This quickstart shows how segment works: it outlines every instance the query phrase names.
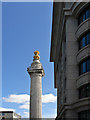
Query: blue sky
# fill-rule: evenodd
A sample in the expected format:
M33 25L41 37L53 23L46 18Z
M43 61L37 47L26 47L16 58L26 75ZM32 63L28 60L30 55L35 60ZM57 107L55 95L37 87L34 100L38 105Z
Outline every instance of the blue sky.
M52 13L53 3L49 2L45 3L44 2L40 3L41 2L37 3L27 2L29 3L21 2L14 2L10 3L3 3L2 6L2 92L3 100L2 109L14 109L16 113L20 113L22 117L27 117L28 112L28 108L29 101L28 101L30 93L30 77L27 72L27 67L32 63L34 54L33 54L35 50L41 51L40 52L40 60L42 64L45 71L45 75L42 80L42 90L43 98L42 111L43 117L55 117L56 113L56 90L54 87L54 69L53 63L50 62L50 50L51 40L52 20Z

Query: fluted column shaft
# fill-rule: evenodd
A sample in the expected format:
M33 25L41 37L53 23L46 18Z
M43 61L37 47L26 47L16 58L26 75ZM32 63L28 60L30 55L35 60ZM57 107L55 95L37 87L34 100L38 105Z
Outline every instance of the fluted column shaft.
M31 73L30 78L31 76L31 81L30 96L30 118L42 118L42 77L41 73Z

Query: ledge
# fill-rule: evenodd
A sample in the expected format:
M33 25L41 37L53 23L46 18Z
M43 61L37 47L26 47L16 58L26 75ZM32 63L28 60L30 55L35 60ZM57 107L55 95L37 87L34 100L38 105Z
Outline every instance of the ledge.
M60 118L65 111L68 110L72 110L72 109L77 111L78 112L82 111L83 110L87 110L90 106L90 97L85 98L79 99L75 102L70 104L65 103L65 105L64 103L58 115L57 114L57 118Z
M70 104L64 103L63 106L62 106L60 111L58 115L57 114L57 118L60 118L65 111L68 110L72 110L72 109L77 111L78 112L82 111L83 110L87 110L89 105L90 105L90 97L86 97L88 98L83 98L78 100L75 102Z
M78 51L77 56L76 54L77 60L78 65L81 61L90 56L90 44L87 45Z
M79 112L84 110L88 110L88 109L90 106L90 97L86 97L88 98L84 98L80 99L74 103L73 104L72 106L74 110L75 108L77 112Z
M76 81L77 81L77 88L78 88L85 84L90 83L90 71L85 73L81 75L80 75Z
M78 39L86 32L90 29L90 18L87 19L79 25L77 29L75 35L76 33L76 38Z

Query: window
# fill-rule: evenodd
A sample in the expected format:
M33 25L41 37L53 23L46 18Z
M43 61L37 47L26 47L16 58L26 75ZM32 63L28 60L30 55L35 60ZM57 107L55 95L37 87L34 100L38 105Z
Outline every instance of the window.
M90 71L90 57L87 61L87 71Z
M87 9L86 9L79 15L78 20L78 25L85 21L86 19L90 18L90 7L88 5Z
M79 89L79 99L87 97L90 97L90 82L89 84L85 85L80 88Z
M88 58L88 59L84 61L81 63L80 62L79 69L79 75L80 75L86 72L90 71L90 58Z
M79 49L81 49L87 45L90 44L90 33L88 31L88 33L84 35L84 36L80 38L79 43Z
M86 110L86 111L79 112L78 115L79 120L90 120L90 110Z
M4 113L2 113L2 116L6 114Z

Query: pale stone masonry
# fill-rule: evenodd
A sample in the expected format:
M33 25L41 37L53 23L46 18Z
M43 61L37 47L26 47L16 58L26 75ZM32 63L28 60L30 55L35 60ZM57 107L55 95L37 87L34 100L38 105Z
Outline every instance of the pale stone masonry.
M30 118L38 118L36 119L40 118L38 119L42 118L42 77L45 75L44 72L42 65L40 62L40 59L38 58L40 58L38 54L39 54L39 51L35 51L34 54L35 54L33 62L30 67L29 66L27 70L31 78L31 82L30 93Z
M85 118L85 120L89 120L90 117L90 2L64 2L55 2L57 3L53 3L53 13L52 32L51 44L50 61L53 62L54 62L54 84L56 89L57 87L57 115L56 119L60 118L58 119L62 120L64 118L77 118L78 120L82 120L80 119L83 118L83 115L89 116ZM81 49L79 48L81 43L80 41L83 37L85 35L89 36L86 40L89 41L84 47L84 42ZM81 69L80 66L81 65L85 66L85 64L83 64L83 61L88 61L88 67L87 65L88 70L86 71L85 72L83 67L83 74L80 74ZM82 97L84 93L83 92L82 87L84 90L84 86L88 86L87 95L83 97ZM81 17L79 16L83 16L83 18Z

